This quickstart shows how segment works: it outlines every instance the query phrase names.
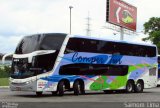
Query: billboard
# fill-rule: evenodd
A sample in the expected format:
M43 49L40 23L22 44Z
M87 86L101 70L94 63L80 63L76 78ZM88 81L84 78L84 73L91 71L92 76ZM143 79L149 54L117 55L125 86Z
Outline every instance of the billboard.
M107 22L120 26L133 31L136 31L137 15L137 8L121 0L107 0L107 5L106 20Z

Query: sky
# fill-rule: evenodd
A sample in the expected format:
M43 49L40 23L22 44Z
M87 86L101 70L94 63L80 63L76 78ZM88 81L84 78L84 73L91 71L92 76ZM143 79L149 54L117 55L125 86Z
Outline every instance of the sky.
M16 46L22 37L28 35L40 33L69 33L69 23L70 13L69 6L73 6L72 11L72 34L86 35L87 21L87 17L89 16L91 20L90 21L91 36L115 40L120 40L120 33L114 31L109 29L105 29L104 26L108 26L105 20L106 18L106 0L0 0L0 15L1 13L0 20L0 53L11 53L15 51ZM141 39L148 36L142 33L143 29L143 24L148 21L152 17L160 17L160 11L159 13L160 8L159 3L160 5L160 0L122 0L137 7L137 34L129 35L125 35L124 40L125 41L133 42L144 43ZM148 41L147 44L151 44Z

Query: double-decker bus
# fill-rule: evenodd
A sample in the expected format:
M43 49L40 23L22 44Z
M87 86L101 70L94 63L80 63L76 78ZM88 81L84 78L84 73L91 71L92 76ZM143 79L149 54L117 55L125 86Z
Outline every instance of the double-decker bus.
M120 41L114 41L103 39L83 36L75 35L70 35L59 33L46 33L44 34L38 34L24 37L20 42L17 47L13 55L12 68L10 80L10 89L13 91L33 91L40 96L44 92L52 92L52 94L64 95L64 91L74 91L74 95L84 94L86 90L100 91L104 91L105 93L110 90L124 90L129 93L134 92L143 92L143 88L149 88L156 87L157 85L158 66L157 59L157 49L155 45L147 45L143 44L131 43Z

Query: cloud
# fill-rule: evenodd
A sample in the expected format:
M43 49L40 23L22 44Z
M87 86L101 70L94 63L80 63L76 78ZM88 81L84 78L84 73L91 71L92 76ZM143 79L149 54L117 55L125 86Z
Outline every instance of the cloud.
M21 37L26 35L38 33L56 32L60 32L69 33L69 6L71 5L73 6L72 13L72 33L75 34L86 35L87 22L86 18L88 17L88 12L91 19L90 21L91 35L109 39L118 40L119 40L119 34L115 35L113 35L114 31L107 29L103 29L103 26L106 25L105 19L106 13L106 0L99 0L101 1L93 0L0 0L0 15L1 13L0 22L0 51L7 52L12 51L14 50L17 43ZM143 30L143 26L144 22L148 21L151 16L159 17L160 15L158 11L160 8L159 6L160 2L159 0L154 0L154 2L150 0L124 0L131 4L135 5L138 9L138 20L137 25L138 31L139 31ZM125 40L130 41L130 40L141 41L142 36L131 36L125 35ZM13 42L12 44L12 40L14 40Z
M0 36L0 52L3 53L7 53L14 52L15 49L17 45L22 38L22 36L12 36L8 37Z
M60 2L53 2L48 0L48 2L43 0L37 0L33 1L29 0L30 1L22 0L16 0L11 2L2 2L4 3L0 4L0 13L3 13L0 22L1 23L0 32L1 35L10 35L11 33L15 34L19 33L29 33L48 32L62 32L62 31L66 32L66 25L69 23L66 20L69 15L66 14L68 14L65 8L65 2L60 4L58 3ZM1 7L1 4L2 5L4 6Z

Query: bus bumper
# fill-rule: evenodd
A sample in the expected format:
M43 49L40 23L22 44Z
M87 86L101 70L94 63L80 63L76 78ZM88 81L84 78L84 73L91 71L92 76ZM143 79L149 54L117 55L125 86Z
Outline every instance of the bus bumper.
M36 82L29 83L27 82L21 83L17 83L13 82L15 83L11 82L10 85L10 90L13 91L36 91Z

